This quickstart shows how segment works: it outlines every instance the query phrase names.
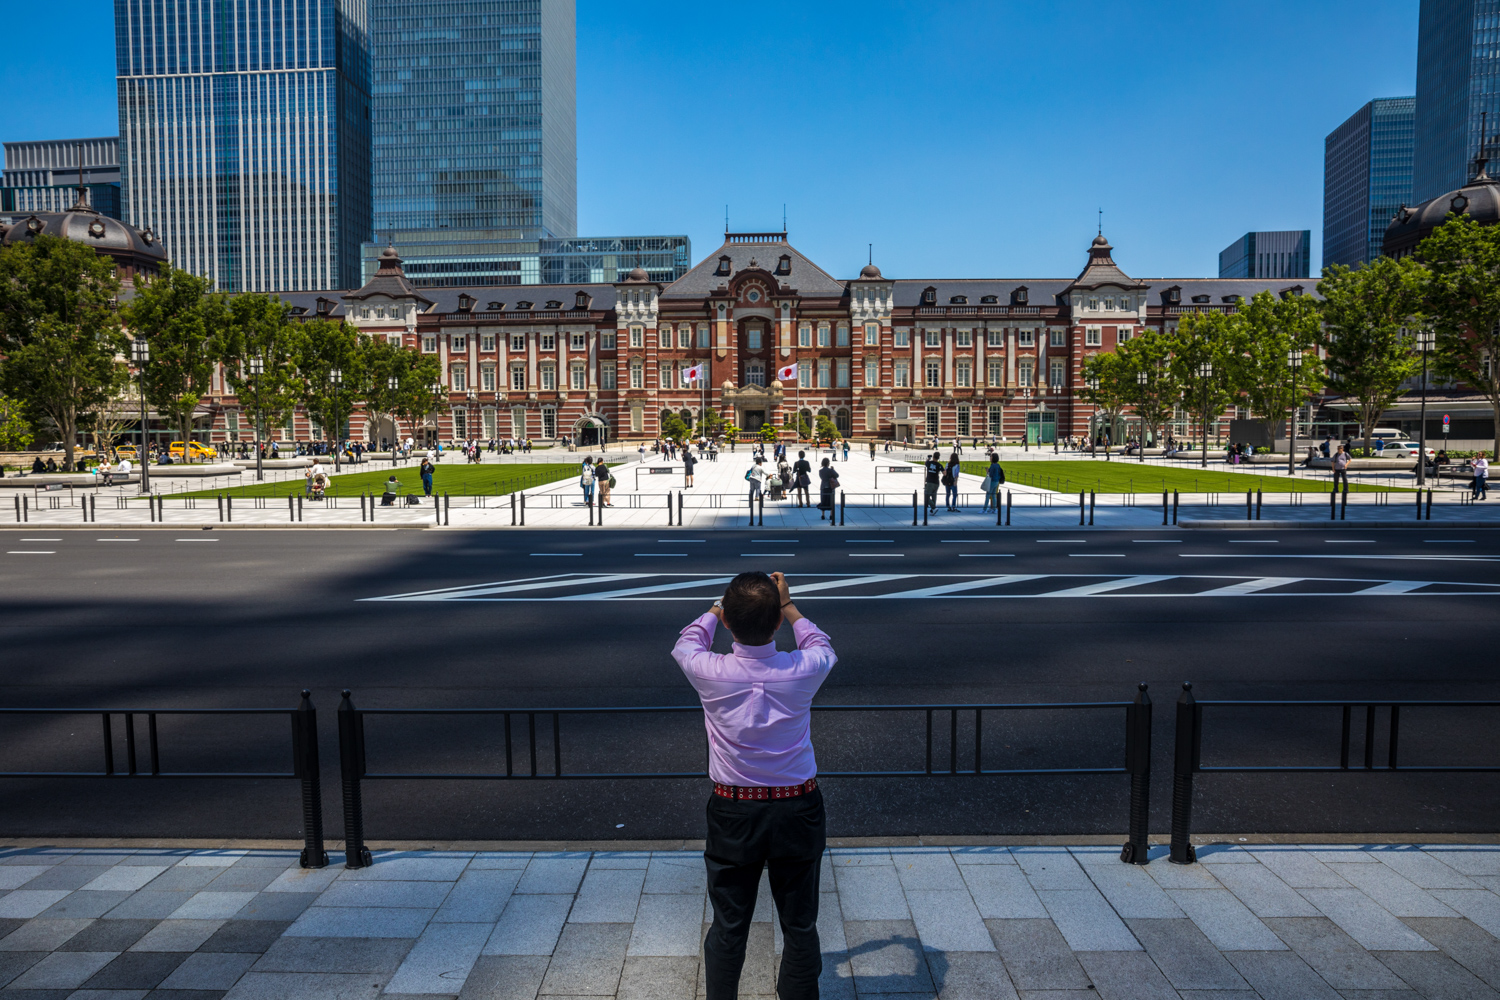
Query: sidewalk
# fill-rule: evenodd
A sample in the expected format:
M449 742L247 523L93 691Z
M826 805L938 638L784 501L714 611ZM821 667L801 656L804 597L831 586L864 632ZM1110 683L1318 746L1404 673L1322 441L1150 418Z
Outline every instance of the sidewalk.
M572 997L689 1000L701 994L700 944L708 921L702 856L694 852L382 852L368 869L298 870L292 850L233 850L11 848L0 853L0 999L231 1000L408 997L513 1000ZM1172 866L1155 850L1149 867L1124 866L1115 847L933 847L832 849L824 860L820 917L824 998L1103 1000L1447 1000L1500 997L1500 846L1410 845L1225 845L1200 847L1197 866ZM781 939L764 879L739 995L770 998Z

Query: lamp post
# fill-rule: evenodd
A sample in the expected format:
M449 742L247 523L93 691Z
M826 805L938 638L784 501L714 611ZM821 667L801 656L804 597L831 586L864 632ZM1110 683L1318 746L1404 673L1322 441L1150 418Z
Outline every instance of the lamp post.
M342 435L342 420L338 405L339 390L342 383L342 373L340 368L332 368L329 377L333 391L334 443L335 468L336 472L340 469L340 458Z
M392 433L393 437L391 441L391 456L393 468L396 464L399 450L399 433L395 419L394 405L395 395L400 386L400 380L395 376L389 376L387 380L387 387L391 394L392 405L391 410Z
M141 468L141 493L150 494L147 420L148 422L147 403L145 393L145 367L150 358L149 342L143 338L136 338L132 345L132 358L137 367L137 374L141 413L140 432L140 451L137 457Z
M444 395L442 384L436 381L429 386L434 402L434 413L436 414L436 406L439 401L439 397ZM437 423L435 418L434 423L434 436L437 432ZM523 427L522 441L524 442L525 435Z
M257 355L250 358L248 363L249 371L253 380L257 416L256 451L256 475L257 481L263 481L263 440L265 433L263 422L263 412L260 382L264 369L264 362L261 356Z
M1094 411L1090 424L1089 445L1089 453L1092 458L1095 454L1095 442L1097 434L1098 401L1097 394L1100 383L1096 375L1091 375L1084 381L1091 393Z
M477 392L470 387L465 393L465 414L466 418L465 437L465 444L467 450L467 442L478 436L473 434L473 413L474 405L477 399Z
M1417 345L1422 357L1421 404L1419 422L1419 459L1417 469L1417 484L1420 489L1425 485L1426 450L1425 441L1425 422L1428 364L1428 355L1434 345L1434 333L1429 327L1418 328L1416 335Z
M1023 388L1023 451L1029 452L1030 423L1029 418L1031 410L1030 406L1031 392L1031 388L1027 386Z
M1145 424L1144 419L1138 408L1138 418L1140 421L1141 432L1138 442L1138 458L1140 462L1144 463L1145 435ZM1138 384L1141 388L1142 397L1144 397L1144 392L1149 380L1148 373L1144 370L1137 372L1137 380Z
M1203 436L1201 456L1201 467L1206 468L1208 422L1209 418L1207 409L1209 392L1209 381L1213 374L1213 366L1211 362L1204 361L1198 367L1198 372L1203 388L1203 423L1202 428Z
M1298 372L1302 363L1303 353L1300 349L1294 349L1288 351L1288 362L1292 377L1292 401L1290 426L1289 445L1288 476L1295 475L1297 428L1297 418L1300 407L1297 392L1297 382Z

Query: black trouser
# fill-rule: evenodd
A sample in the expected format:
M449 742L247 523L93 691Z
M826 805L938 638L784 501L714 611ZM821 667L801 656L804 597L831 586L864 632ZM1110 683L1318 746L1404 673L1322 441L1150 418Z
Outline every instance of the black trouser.
M769 883L785 940L777 989L780 1000L816 1000L822 964L817 928L820 865L826 844L824 805L819 789L798 798L759 802L737 801L711 794L707 807L707 837L705 860L714 919L704 945L707 1000L735 1000L762 869L769 865Z
M1347 470L1334 469L1332 483L1336 492L1338 484L1342 478L1342 480L1346 488L1349 486L1349 482Z

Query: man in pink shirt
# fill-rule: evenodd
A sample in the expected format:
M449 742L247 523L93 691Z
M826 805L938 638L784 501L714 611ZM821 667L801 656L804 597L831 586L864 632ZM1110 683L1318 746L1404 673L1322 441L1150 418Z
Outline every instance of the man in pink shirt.
M825 816L810 736L810 702L837 660L828 637L795 609L783 574L739 573L712 608L682 630L672 654L702 701L710 750L709 773L715 784L707 806L706 866L714 919L704 945L707 1000L735 1000L762 869L769 865L769 882L785 940L777 990L782 1000L816 1000L822 963L817 927L820 864L826 845ZM710 650L718 623L727 625L735 640L730 654L716 654ZM778 652L773 638L783 622L791 622L797 650Z

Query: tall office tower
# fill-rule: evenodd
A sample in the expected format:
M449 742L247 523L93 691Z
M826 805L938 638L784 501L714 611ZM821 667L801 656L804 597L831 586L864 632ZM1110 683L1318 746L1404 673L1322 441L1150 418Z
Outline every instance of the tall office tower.
M1415 144L1412 202L1419 203L1464 185L1470 179L1472 162L1480 147L1481 113L1487 113L1491 136L1500 130L1500 0L1422 0L1420 8L1417 71Z
M1400 206L1415 204L1412 187L1414 114L1415 97L1371 100L1325 138L1325 176L1322 266L1340 264L1349 267L1381 257L1385 229Z
M453 230L490 231L494 240L532 240L576 235L576 62L575 0L383 0L372 4L371 31L374 55L374 200L377 241L390 231Z
M112 137L4 143L4 171L0 181L0 214L67 211L78 199L78 187L86 187L89 206L103 215L120 218L120 173L117 138Z
M1311 232L1305 231L1276 231L1247 233L1219 253L1219 278L1273 279L1309 277Z
M368 0L279 0L254 4L234 0L115 0L123 213L126 221L155 229L176 266L213 278L219 290L264 291L357 288L360 284L360 244L371 237Z

